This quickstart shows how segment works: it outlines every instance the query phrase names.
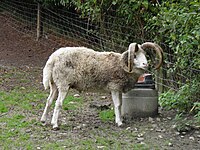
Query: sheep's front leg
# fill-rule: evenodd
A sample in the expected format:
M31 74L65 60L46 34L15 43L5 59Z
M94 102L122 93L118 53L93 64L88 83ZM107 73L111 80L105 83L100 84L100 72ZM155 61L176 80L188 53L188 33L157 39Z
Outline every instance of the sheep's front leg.
M115 117L115 121L118 125L119 126L123 125L122 124L121 112L122 98L122 93L117 91L111 91L113 101L114 105Z
M62 107L63 103L64 100L68 92L68 88L69 89L68 87L66 91L59 90L58 99L57 98L56 102L53 115L51 123L53 125L53 129L58 129L58 119L59 113Z
M47 117L49 109L53 101L57 96L57 91L58 93L57 88L55 84L51 84L53 85L50 85L50 94L47 100L45 108L43 114L41 118L41 122L44 123L46 122Z

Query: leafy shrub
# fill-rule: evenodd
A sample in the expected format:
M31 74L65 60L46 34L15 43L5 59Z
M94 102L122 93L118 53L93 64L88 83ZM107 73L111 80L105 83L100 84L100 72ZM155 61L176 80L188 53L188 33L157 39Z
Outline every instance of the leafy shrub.
M174 67L176 68L183 69L184 74L189 74L188 69L199 70L200 68L200 61L199 57L200 47L199 43L200 39L200 32L199 28L200 24L199 19L200 21L200 15L199 10L200 4L198 0L192 1L188 1L182 0L178 3L171 3L168 1L164 2L161 10L158 15L149 20L147 28L153 32L150 33L154 35L151 36L154 36L156 41L165 42L163 43L167 44L172 51L172 54L177 55L177 58Z
M200 102L197 100L199 100L200 90L199 92L200 83L195 81L191 82L193 83L188 83L181 87L177 92L170 90L166 92L161 94L159 98L159 101L160 105L169 109L176 109L180 112L194 112L194 114L196 114L197 118L200 110Z
M160 98L160 103L163 107L172 108L178 109L179 112L188 112L191 110L198 116L200 110L198 105L200 104L199 99L200 91L199 93L200 85L200 58L199 60L200 47L199 43L200 39L200 29L199 31L200 23L200 14L199 12L200 4L198 0L190 1L183 0L175 1L170 1L166 0L168 1L163 2L159 13L148 21L146 26L146 30L149 30L151 35L149 36L154 37L155 41L162 43L168 47L165 50L165 62L172 56L171 63L165 66L167 77L176 80L177 85L173 87L176 90L170 90L162 94Z

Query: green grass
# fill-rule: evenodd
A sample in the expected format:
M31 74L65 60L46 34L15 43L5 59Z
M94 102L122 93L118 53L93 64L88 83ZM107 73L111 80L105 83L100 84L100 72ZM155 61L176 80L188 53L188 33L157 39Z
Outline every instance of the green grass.
M63 109L66 110L74 110L79 107L81 106L82 102L82 98L78 98L73 96L70 96L70 95L66 97L63 103Z
M49 127L42 127L42 126L38 119L38 110L43 111L46 100L48 93L34 89L16 87L16 88L8 92L6 91L0 91L0 112L2 115L0 118L0 149L31 149L29 150L36 149L38 146L42 149L57 149L61 150L68 149L88 149L95 150L99 147L106 150L113 149L119 150L123 148L134 149L145 149L146 147L140 144L128 144L120 139L115 139L120 135L126 134L130 134L131 138L136 136L123 130L122 129L121 133L111 132L108 127L106 128L99 128L98 130L99 134L94 131L90 131L92 138L79 139L63 138L59 141L46 141L44 145L44 140L48 135L49 132L45 132L45 130L50 130ZM82 98L76 98L72 96L69 96L64 100L63 109L68 110L73 110L79 107L83 104ZM99 115L102 121L114 121L114 111L109 109L110 110L104 110L99 112ZM42 132L46 134L44 138ZM69 131L74 128L68 128ZM35 117L29 117L31 116L37 116ZM103 136L100 134L103 133ZM30 130L30 132L26 132Z
M141 150L147 150L149 149L146 145L140 144L131 143L130 141L125 141L121 139L123 138L119 136L125 134L130 134L128 133L119 132L118 134L118 138L116 138L116 136L111 135L113 134L103 136L97 135L96 135L90 139L85 139L80 140L79 146L81 147L80 149L84 147L84 148L94 150L98 149L109 150L111 149L116 150L128 149ZM106 131L104 128L103 131L104 129L106 133ZM134 138L134 136L131 137Z
M105 122L110 121L114 121L114 110L109 109L107 110L103 110L99 112L99 116L102 121Z
M3 113L8 112L10 108L15 107L19 107L25 110L27 110L40 109L44 107L44 101L46 102L48 95L46 92L44 92L32 89L17 88L8 92L2 91L0 93L0 101L3 103L0 103L0 112ZM63 108L65 110L73 110L80 106L82 102L82 99L80 98L76 98L72 96L67 96L65 100L64 99Z
M0 113L3 113L8 112L8 108L6 106L2 101L0 104ZM0 94L1 94L1 93L0 92Z
M27 145L25 144L31 145L25 142L26 141L30 138L30 135L25 133L25 130L29 128L31 126L31 122L27 121L26 122L26 117L20 114L16 113L16 114L10 117L2 117L0 118L0 122L3 127L4 128L0 130L0 146L2 146L4 150L5 149L11 149L15 147L27 147Z
M79 139L64 139L64 137L61 141L51 142L53 141L44 143L42 137L41 130L52 130L47 127L43 128L40 122L34 117L30 119L30 116L38 116L38 110L43 111L48 93L44 91L40 91L36 89L26 87L15 87L13 90L0 92L0 112L2 115L0 118L0 149L16 149L20 148L25 149L35 149L40 146L43 149L64 149L68 148L79 149L97 149L100 147L105 150L112 149L121 149L125 146L126 148L126 143L119 140L121 139L116 140L116 136L120 135L114 131L108 136L104 136L93 133L95 131L90 131L93 138ZM78 98L70 95L64 100L63 109L66 110L74 110L80 107L83 103L82 97ZM107 110L103 110L99 112L99 118L104 122L110 121L114 121L114 110L111 109ZM142 149L145 146L138 144L129 145L127 148L134 148L138 147ZM104 133L108 133L107 129L97 129ZM32 140L32 136L34 136L36 140ZM30 130L31 128L31 133L25 131ZM119 133L121 134L128 134L123 132ZM71 126L68 130L72 130Z
M11 149L15 148L30 149L35 149L35 145L31 139L31 137L30 133L26 133L26 130L32 129L34 125L38 127L38 128L42 128L41 123L35 117L31 118L30 116L37 116L38 118L38 110L42 110L43 111L48 93L43 91L40 91L36 89L24 88L18 87L14 87L16 88L10 91L0 91L0 149ZM65 100L63 106L64 110L73 110L80 106L82 102L82 98L76 98L72 96L68 96ZM53 149L59 147L59 145L55 143L51 143L47 144L41 143L45 149L51 149L53 146Z
M0 92L0 101L2 102L0 106L0 112L8 112L9 110L10 109L16 107L16 108L20 108L26 110L38 109L41 108L41 105L37 105L40 104L42 100L46 99L47 95L47 94L44 93L36 90L31 91L31 90L18 89L14 89L9 92Z
M23 147L24 148L29 149L33 147L32 143L30 139L30 134L26 133L25 131L31 128L31 126L37 121L34 119L30 119L28 115L27 117L26 115L35 114L37 110L41 108L41 102L39 102L47 96L44 92L37 91L32 89L32 91L27 89L21 88L15 88L15 89L8 92L9 91L1 91L0 94L0 114L2 115L0 118L0 146L4 149L10 149Z

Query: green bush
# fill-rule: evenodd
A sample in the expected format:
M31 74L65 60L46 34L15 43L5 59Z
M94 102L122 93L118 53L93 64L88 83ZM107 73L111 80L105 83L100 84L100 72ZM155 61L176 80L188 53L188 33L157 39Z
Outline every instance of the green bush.
M152 37L154 35L156 41L164 42L172 51L171 55L172 54L177 55L177 58L174 67L176 68L183 69L184 74L188 74L188 67L192 67L192 69L200 69L200 61L199 57L200 47L199 43L200 39L200 32L199 28L200 24L200 15L199 10L200 4L198 0L192 1L180 0L180 2L178 3L171 3L167 1L163 3L162 8L158 15L149 20L147 27L147 29L151 30ZM193 58L191 59L188 58Z
M170 60L171 64L165 66L166 72L168 74L167 78L171 78L171 79L176 81L176 85L172 91L172 89L165 93L161 94L160 101L161 105L165 107L171 108L175 108L179 110L179 112L189 112L191 109L197 116L199 113L200 78L199 74L200 70L200 58L199 60L200 47L199 43L200 39L200 29L199 31L200 23L200 14L199 12L200 4L198 0L190 1L182 0L177 1L167 1L163 2L159 13L148 21L146 26L146 30L150 31L151 37L156 41L167 45L165 50L165 61ZM174 58L168 58L172 56Z
M159 98L159 102L161 106L170 109L176 109L179 111L177 112L184 113L191 112L195 114L197 118L199 118L200 106L199 98L200 92L199 90L200 84L199 82L193 81L192 83L188 83L183 86L177 91L170 90L166 92L161 94Z

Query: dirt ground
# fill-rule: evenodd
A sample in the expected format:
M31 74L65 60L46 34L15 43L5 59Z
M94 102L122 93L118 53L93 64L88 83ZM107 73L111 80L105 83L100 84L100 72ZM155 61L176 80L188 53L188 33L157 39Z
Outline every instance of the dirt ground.
M157 145L159 149L167 149L196 150L200 149L200 131L196 129L191 126L178 131L176 127L176 122L174 119L177 111L167 111L159 108L159 115L154 118L136 118L131 121L129 121L122 127L118 127L112 122L103 122L98 118L98 114L96 108L90 108L91 102L90 100L84 108L80 109L81 112L73 115L70 120L66 119L69 114L62 112L61 118L62 118L61 122L64 126L58 131L43 131L45 136L47 135L55 140L62 140L62 138L68 138L72 137L83 138L92 138L90 133L100 134L104 137L104 132L99 131L103 128L106 128L111 135L114 132L119 133L123 133L123 131L135 133L136 137L131 137L124 134L120 135L117 140L123 139L123 141L132 142L146 144L144 143L152 144L153 146ZM14 28L13 27L9 18L4 16L5 15L0 15L0 67L15 67L28 72L31 74L31 70L38 70L29 77L31 78L38 78L38 84L41 82L42 74L42 69L48 57L54 50L61 45L56 44L52 44L49 39L42 38L39 42L34 39L36 38L28 34L24 34ZM91 94L84 94L85 99L99 99L99 95ZM106 95L106 98L101 102L103 103L106 101L111 101L109 95ZM72 42L63 44L65 46L73 46ZM11 85L4 85L4 89L7 90L9 89ZM42 112L39 112L37 119L39 120ZM35 82L34 86L42 87L36 83ZM103 149L103 147L99 147L99 149ZM26 69L28 68L35 68L33 69ZM17 84L14 81L13 84ZM69 131L69 126L71 126Z

